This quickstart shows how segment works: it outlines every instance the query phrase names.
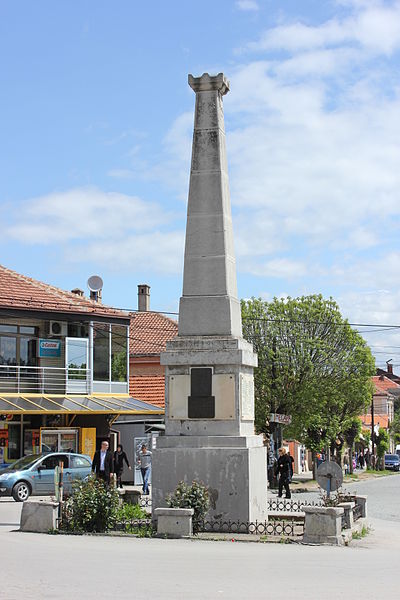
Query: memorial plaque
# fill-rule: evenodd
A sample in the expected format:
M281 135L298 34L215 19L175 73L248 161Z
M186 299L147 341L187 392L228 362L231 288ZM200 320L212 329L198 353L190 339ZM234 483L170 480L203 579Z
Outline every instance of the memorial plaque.
M241 418L247 420L254 420L254 380L253 375L247 374L242 374L240 380L241 406Z
M215 418L215 398L212 394L212 368L206 367L208 368L191 368L191 394L188 399L188 417L195 419L211 419Z

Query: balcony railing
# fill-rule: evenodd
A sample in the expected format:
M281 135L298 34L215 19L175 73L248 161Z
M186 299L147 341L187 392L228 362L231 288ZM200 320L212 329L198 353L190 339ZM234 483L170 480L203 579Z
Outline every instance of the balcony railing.
M89 394L91 391L91 373L89 369L75 368L41 367L17 366L0 365L0 394L13 393L30 394L28 393L57 394Z

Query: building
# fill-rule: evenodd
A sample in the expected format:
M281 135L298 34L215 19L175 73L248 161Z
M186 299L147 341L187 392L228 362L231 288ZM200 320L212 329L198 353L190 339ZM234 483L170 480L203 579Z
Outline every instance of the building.
M128 357L130 314L101 304L98 293L90 300L78 289L68 292L30 278L0 266L0 462L10 462L26 454L55 450L81 451L92 456L101 439L110 439L112 447L117 442L118 432L111 427L120 415L133 416L161 416L164 409L136 399L129 395L129 361Z
M388 377L384 372L372 377L372 381L374 386L374 391L371 405L363 416L361 415L362 424L363 428L372 432L372 426L377 434L380 427L389 432L391 424L394 418L394 409L396 398L400 397L400 385L395 379ZM394 451L394 444L391 439L391 451ZM372 425L372 408L374 416Z

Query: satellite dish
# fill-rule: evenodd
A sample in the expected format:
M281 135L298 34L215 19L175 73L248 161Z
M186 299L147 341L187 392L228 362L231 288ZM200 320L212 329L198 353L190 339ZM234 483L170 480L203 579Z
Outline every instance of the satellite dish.
M97 292L103 289L103 281L101 277L96 275L94 275L88 278L87 284L90 291Z
M318 485L327 492L329 498L330 492L337 491L341 486L343 482L343 474L342 469L336 462L330 461L326 461L319 466L317 470L317 477L316 477Z

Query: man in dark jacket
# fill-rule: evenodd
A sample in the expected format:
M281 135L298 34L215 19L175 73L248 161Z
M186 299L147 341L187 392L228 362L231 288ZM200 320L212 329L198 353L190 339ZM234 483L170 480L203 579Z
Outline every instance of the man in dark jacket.
M92 472L96 473L96 478L103 480L106 484L110 484L110 478L113 473L113 458L112 454L109 450L109 445L107 441L101 441L101 449L95 452L92 464Z
M278 490L278 497L282 497L283 487L285 487L286 494L286 498L289 499L291 498L291 494L289 486L290 477L291 473L291 462L289 457L286 453L285 448L279 448L279 457L277 463L277 474L279 475Z

